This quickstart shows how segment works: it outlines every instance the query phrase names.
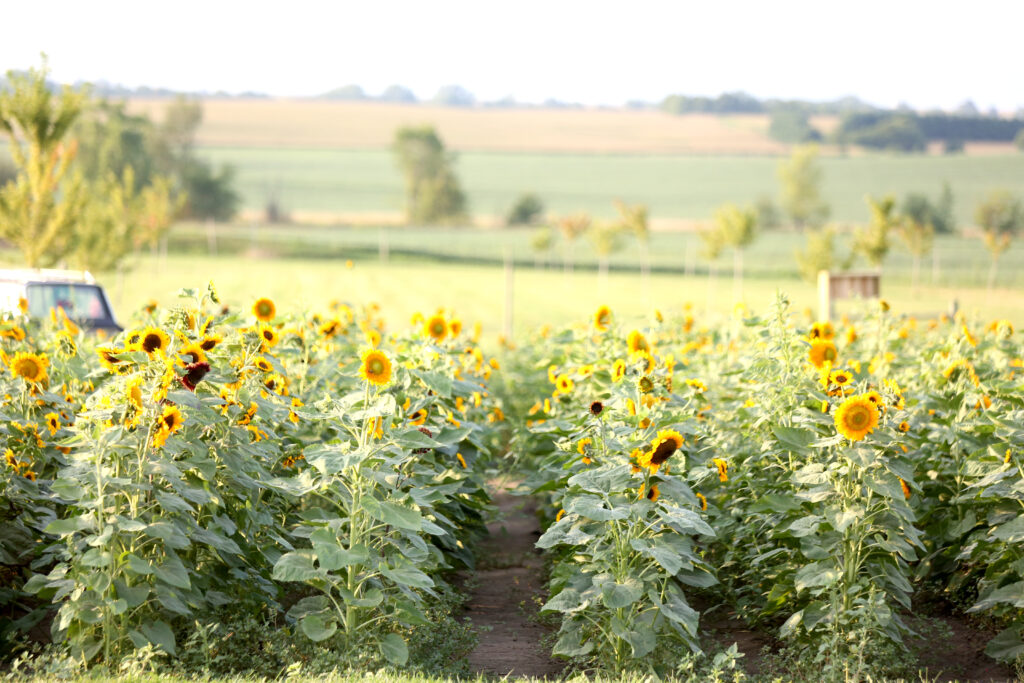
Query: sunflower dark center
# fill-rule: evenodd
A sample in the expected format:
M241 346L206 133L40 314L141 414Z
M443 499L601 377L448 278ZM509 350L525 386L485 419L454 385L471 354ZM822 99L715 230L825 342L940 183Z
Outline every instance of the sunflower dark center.
M655 449L651 457L651 464L660 465L669 459L677 449L676 441L669 439L660 442Z
M863 428L869 423L869 413L866 407L857 407L848 413L847 421L850 426L858 430Z
M39 366L33 359L21 359L17 365L17 374L26 377L35 377L39 372Z
M142 346L145 351L149 353L162 348L162 340L158 334L147 334L142 341Z

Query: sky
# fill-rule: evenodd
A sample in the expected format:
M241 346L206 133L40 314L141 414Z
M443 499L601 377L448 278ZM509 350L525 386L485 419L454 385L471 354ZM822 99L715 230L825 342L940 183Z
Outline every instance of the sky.
M592 105L620 105L631 100L657 102L672 93L712 96L739 89L758 97L794 98L820 101L853 95L879 106L952 109L969 98L980 108L1011 112L1024 105L1021 50L1024 2L1017 0L954 2L950 0L749 1L557 0L382 0L286 1L180 0L176 2L55 0L5 3L0 48L0 71L40 65L40 52L47 54L52 78L61 82L105 81L130 87L147 86L190 92L261 92L276 96L312 96L352 83L374 96L393 84L404 85L426 100L444 85L461 85L483 102L511 96L522 102L541 102L549 98Z

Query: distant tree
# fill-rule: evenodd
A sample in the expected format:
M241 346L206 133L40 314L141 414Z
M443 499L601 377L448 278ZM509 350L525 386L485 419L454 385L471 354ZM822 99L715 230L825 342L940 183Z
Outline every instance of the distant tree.
M432 101L437 104L447 106L468 107L475 105L475 98L472 93L460 86L456 85L447 85L441 87L434 96Z
M755 203L754 207L757 214L757 223L760 228L766 230L772 230L778 228L782 222L782 218L779 209L769 196L761 196Z
M323 99L337 100L344 101L359 101L366 100L367 96L361 86L353 84L349 84L329 91L320 96Z
M185 214L191 218L224 222L230 220L236 212L241 198L233 188L234 178L234 168L230 166L223 166L216 172L209 164L200 161L190 164L185 168L184 177L186 191Z
M958 138L947 138L943 143L943 150L945 154L959 154L964 152L965 144L963 140Z
M588 213L579 213L578 214L562 217L557 222L557 227L564 237L565 243L565 250L563 256L563 266L566 273L571 272L573 265L573 251L576 240L587 231L591 224L592 220Z
M550 253L555 241L555 235L553 230L549 226L544 226L537 229L531 237L530 244L531 248L535 253L535 265L539 267L542 258L546 264L549 258Z
M773 139L790 144L800 144L822 141L822 135L810 125L808 113L801 109L778 109L772 112L769 127L769 134Z
M780 163L778 170L782 193L781 204L784 210L798 229L820 225L828 217L829 207L821 198L822 171L817 162L818 150L816 145L798 146L793 150L789 159Z
M835 227L828 226L820 229L808 231L806 237L807 241L806 246L803 250L796 250L795 256L801 275L805 281L812 283L817 281L818 273L823 270L830 271L837 267L835 242L836 234Z
M1014 140L1014 144L1020 151L1024 152L1024 128L1022 128L1017 134Z
M869 196L866 200L869 206L871 215L868 224L860 228L854 233L853 248L854 253L864 257L868 264L881 268L890 249L890 234L893 228L897 226L898 220L895 211L895 199L891 196L887 196L881 200L877 200Z
M68 134L87 103L87 93L66 87L55 93L46 82L46 65L40 70L32 69L26 73L7 72L7 87L0 91L0 130L7 135L11 155L17 171L16 179L0 187L0 236L20 249L28 267L40 267L54 264L71 249L75 226L89 198L80 174L68 176L77 148L75 144L65 142Z
M446 151L443 143L432 126L404 127L397 130L392 148L406 181L406 208L407 220L411 223L429 224L458 222L466 218L466 197L454 172L455 156Z
M403 86L397 85L392 85L385 89L378 99L384 102L407 103L416 103L417 99L413 91Z
M973 101L969 99L967 99L956 108L955 113L959 116L972 117L976 117L980 115L980 111Z
M993 289L996 279L999 256L1009 247L1012 240L1024 227L1024 206L1007 190L997 190L992 192L976 207L975 220L982 231L982 238L992 257L992 262L987 285L989 290Z
M920 265L921 259L933 250L935 229L931 222L909 214L905 214L898 220L898 228L900 236L905 245L912 256L912 289L916 289L918 284Z
M593 226L587 230L587 234L598 257L599 269L599 278L603 284L607 282L607 277L611 255L621 250L624 245L622 225L611 223L602 223Z
M945 183L939 198L936 202L932 202L926 195L918 193L910 193L906 195L899 212L922 225L931 224L936 234L952 234L955 230L953 215L953 199L951 190L948 183Z
M641 274L645 288L647 287L650 265L649 247L650 239L650 231L648 209L646 205L629 205L619 200L615 200L614 206L619 215L618 225L621 230L631 234L637 239L641 253Z
M85 110L73 129L72 134L79 144L76 164L88 182L106 182L108 174L112 173L121 179L130 168L137 190L148 184L157 173L158 156L168 148L151 119L144 116L131 115L126 112L124 103L114 103L101 99Z
M197 133L203 117L202 104L196 99L191 99L183 95L177 95L165 111L164 119L160 126L159 158L160 170L177 178L183 178L187 167L193 162Z
M536 194L530 193L525 193L519 197L510 209L506 217L506 225L510 226L523 225L533 225L543 218L545 208L543 202Z
M734 259L733 263L734 297L738 302L742 299L743 257L745 249L757 238L757 212L752 208L742 209L732 204L726 204L718 209L715 214L715 224L714 231L718 233L716 242L721 244L722 248L732 248Z

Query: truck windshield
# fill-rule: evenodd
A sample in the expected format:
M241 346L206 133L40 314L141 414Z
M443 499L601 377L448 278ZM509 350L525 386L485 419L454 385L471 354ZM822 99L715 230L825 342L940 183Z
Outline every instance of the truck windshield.
M111 316L99 287L94 285L61 283L45 284L27 284L27 296L30 314L39 318L49 316L50 310L61 307L71 320L109 320Z

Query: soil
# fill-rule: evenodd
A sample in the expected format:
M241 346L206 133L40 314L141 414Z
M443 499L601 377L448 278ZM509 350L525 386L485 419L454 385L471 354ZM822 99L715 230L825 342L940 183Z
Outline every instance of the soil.
M550 657L550 645L544 642L550 631L533 618L537 610L536 598L543 593L543 563L534 545L540 533L532 501L513 496L500 487L491 497L498 509L498 519L488 525L489 536L481 542L477 553L478 563L466 612L479 634L479 644L468 658L472 672L501 676L557 677L564 665Z

